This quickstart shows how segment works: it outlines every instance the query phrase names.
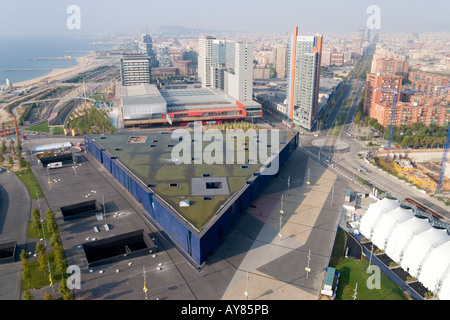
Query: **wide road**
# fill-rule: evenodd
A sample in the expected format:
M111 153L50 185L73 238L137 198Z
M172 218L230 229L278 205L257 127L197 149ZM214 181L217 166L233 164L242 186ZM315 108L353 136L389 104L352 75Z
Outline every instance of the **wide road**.
M363 159L359 158L358 153L363 154L375 150L367 147L360 142L356 140L350 135L352 130L354 116L356 113L360 96L364 87L364 81L358 78L359 74L355 74L354 76L350 77L337 101L322 125L320 133L315 135L303 135L300 142L301 146L305 150L315 159L319 161L322 165L327 166L336 173L351 182L357 182L359 177L372 185L401 200L408 198L412 198L420 202L445 217L444 222L450 222L450 213L445 204L438 200L430 197L419 190L388 174L383 171L372 166ZM351 92L353 87L357 91L339 137L328 136L328 132L337 116L343 103ZM332 151L313 146L312 141L321 137L325 137L326 145L335 145L338 143L348 144L349 147L343 151ZM354 70L366 60L372 56L369 49L367 55L362 58ZM362 166L368 169L368 172L361 172L357 170L357 166ZM371 188L364 187L365 191L370 191ZM318 156L320 151L321 157Z
M401 200L408 198L412 198L432 209L446 218L443 222L450 222L450 212L443 202L431 197L380 169L378 169L359 157L358 154L363 154L374 150L374 148L369 148L360 142L346 135L339 137L327 137L325 141L327 146L334 146L339 140L339 143L348 145L347 149L340 151L333 151L328 148L314 146L314 140L319 139L325 139L308 135L301 136L300 147L304 149L311 157L330 169L337 174L350 182L357 183L359 177L372 185ZM372 191L372 187L362 187L366 193ZM358 171L357 168L362 166L369 171ZM319 151L321 155L319 159Z
M31 210L31 200L28 190L23 182L17 177L15 173L5 171L0 174L0 244L10 242L17 242L15 258L15 262L9 262L0 264L0 300L15 300L20 299L21 275L21 269L19 257L20 251L26 247L27 240L28 222Z

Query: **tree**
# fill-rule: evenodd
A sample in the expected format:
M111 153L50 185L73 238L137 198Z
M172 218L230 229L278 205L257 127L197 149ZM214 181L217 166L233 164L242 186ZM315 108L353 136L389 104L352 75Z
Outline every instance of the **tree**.
M33 208L31 213L32 217L32 227L37 230L39 230L41 227L40 216L40 212L38 208Z
M25 292L23 298L23 300L34 300L34 298L28 290L26 291Z
M63 295L67 292L69 292L70 295L70 293L69 288L67 286L66 279L63 278L65 277L63 277L60 283L59 287L58 292Z
M67 290L63 295L63 300L72 300L74 299L69 290Z
M46 250L44 246L41 242L38 242L36 245L36 253L39 254L45 254Z
M28 258L28 254L23 248L20 254L20 259L23 260L27 259Z
M21 263L22 271L22 277L25 282L26 280L29 287L29 282L31 275L30 273L28 259L27 261L28 255L27 253L23 248L20 254Z
M373 123L373 128L378 131L383 132L385 128L375 120L374 125Z
M361 122L362 116L362 112L360 111L358 111L355 116L354 121L354 123L359 124Z
M46 212L46 213L47 229L50 233L56 234L57 232L57 225L55 217L53 211L50 209L49 208Z
M14 153L14 141L12 140L10 140L9 147L10 152L13 153Z
M58 234L57 233L53 233L50 239L50 244L53 248L53 250L58 249L58 245L60 245L60 239Z
M45 273L47 269L47 260L45 256L45 251L46 251L44 246L42 243L38 242L36 246L36 251L38 255L38 257L37 259L39 264L39 268L45 275Z
M406 137L405 136L400 144L402 147L409 147L413 145L413 137L411 136L407 136Z
M414 138L413 136L413 147L416 148L420 147L421 143L421 139L419 137L415 136Z
M19 168L21 169L26 165L26 161L24 157L19 157Z
M53 296L48 292L45 292L43 298L43 300L53 300Z
M60 273L63 274L66 269L66 262L63 248L59 241L54 241L53 245L52 243L54 255L54 261L56 266L56 270Z

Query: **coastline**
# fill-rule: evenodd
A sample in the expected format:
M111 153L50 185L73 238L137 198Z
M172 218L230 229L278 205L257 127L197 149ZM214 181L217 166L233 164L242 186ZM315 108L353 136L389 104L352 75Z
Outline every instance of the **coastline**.
M64 79L64 78L68 78L77 74L88 70L99 64L94 61L95 54L93 50L92 52L85 56L75 58L77 65L71 67L65 68L60 68L54 69L49 73L43 76L15 83L13 83L14 88L25 88L34 85L40 86L55 81L60 81Z
M74 66L66 68L61 68L55 69L46 75L28 80L23 81L19 82L13 84L14 89L25 88L35 85L39 87L46 85L52 82L59 81L68 78L72 77L78 74L89 70L101 64L103 61L95 61L95 51L91 51L88 55L80 57L74 58L77 60L78 64ZM0 123L5 122L13 121L13 117L4 109L4 105L0 103Z

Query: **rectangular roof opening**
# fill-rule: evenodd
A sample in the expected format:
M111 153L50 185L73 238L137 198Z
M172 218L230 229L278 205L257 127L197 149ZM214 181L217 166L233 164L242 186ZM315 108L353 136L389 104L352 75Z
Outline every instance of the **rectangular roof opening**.
M223 186L222 182L218 181L219 182L206 182L206 189L219 189L223 188Z

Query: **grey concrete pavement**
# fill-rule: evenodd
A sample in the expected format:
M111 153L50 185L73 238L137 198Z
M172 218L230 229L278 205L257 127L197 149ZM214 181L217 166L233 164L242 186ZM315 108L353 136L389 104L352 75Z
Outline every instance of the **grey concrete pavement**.
M31 199L28 190L23 182L12 172L5 171L0 174L0 243L13 242L17 244L15 257L15 261L2 264L0 264L0 300L15 300L20 299L21 277L21 269L19 257L20 251L27 248L27 240L28 222L31 210Z

